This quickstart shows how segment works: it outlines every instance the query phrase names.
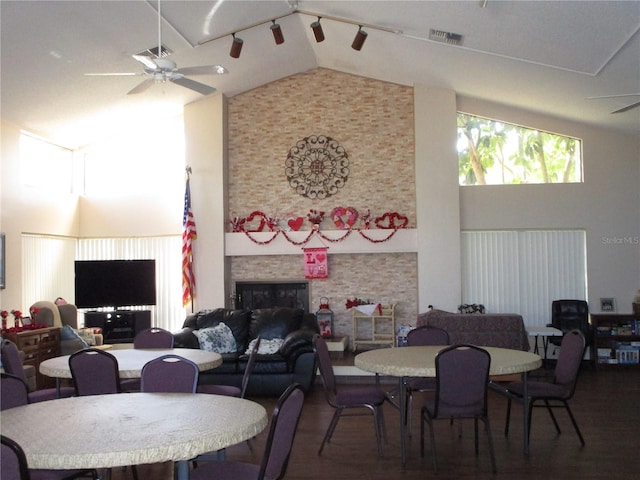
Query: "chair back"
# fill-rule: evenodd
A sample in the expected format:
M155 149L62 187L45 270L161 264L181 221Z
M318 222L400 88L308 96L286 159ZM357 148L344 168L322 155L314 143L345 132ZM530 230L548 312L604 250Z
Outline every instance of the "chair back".
M173 354L169 354L154 359L146 363L143 367L141 373L141 392L152 392L163 393L167 392L188 393L195 393L197 387L199 372L198 366L193 362L183 357Z
M4 435L0 435L1 450L0 455L0 478L10 480L29 480L31 479L25 454L19 444Z
M336 393L336 383L335 376L331 362L329 350L325 340L320 335L316 334L313 338L313 347L316 357L320 374L326 394L329 399L330 403Z
M245 398L246 393L253 368L258 352L261 340L261 336L258 336L251 351L248 359L246 364L242 380L240 398Z
M422 346L445 345L449 345L450 343L448 332L442 328L426 325L410 330L407 335L407 346Z
M28 388L25 382L20 378L14 375L2 372L4 373L0 373L0 410L4 410L10 408L25 405L29 403Z
M7 339L3 339L0 348L0 356L3 368L4 368L5 372L18 377L27 383L27 381L19 351L15 343Z
M436 357L436 383L437 381L434 415L438 417L446 416L453 417L467 417L486 416L487 406L487 393L491 358L487 351L476 346L463 344L464 345L454 345L440 351Z
M271 419L271 423L264 454L257 480L262 480L266 478L277 480L284 478L301 413L304 401L304 393L300 384L294 383L288 387L279 399Z
M105 351L97 349L85 349L72 354L69 358L69 364L76 393L79 396L120 393L121 389L118 363L116 357Z
M156 327L151 327L137 333L134 338L134 348L138 349L153 348L173 348L174 342L174 338L172 333L164 329Z
M554 378L553 383L565 386L567 389L567 399L573 395L581 363L584 353L586 343L583 334L578 330L572 330L563 336L554 374Z

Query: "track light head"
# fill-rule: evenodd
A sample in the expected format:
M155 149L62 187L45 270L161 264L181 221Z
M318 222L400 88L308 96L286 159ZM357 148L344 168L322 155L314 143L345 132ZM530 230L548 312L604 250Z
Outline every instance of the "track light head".
M314 22L310 25L313 31L317 43L324 41L325 37L323 31L320 21L321 17L318 17L318 20Z
M360 51L366 39L368 34L363 29L362 31L362 26L360 25L355 37L351 46L354 50Z
M284 43L284 38L280 25L275 22L275 20L272 20L273 24L270 26L274 39L275 43L278 45Z
M230 56L233 58L239 58L243 45L243 41L242 39L235 36L235 33L232 34L233 39L231 48L230 52Z

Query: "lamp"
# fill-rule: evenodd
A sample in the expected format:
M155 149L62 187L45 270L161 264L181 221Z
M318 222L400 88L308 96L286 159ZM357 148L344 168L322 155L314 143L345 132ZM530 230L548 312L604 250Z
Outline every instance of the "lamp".
M310 25L313 31L317 43L324 41L325 37L323 31L320 21L321 17L318 17L318 20L314 22Z
M362 30L362 26L360 25L355 37L351 46L354 50L360 51L366 39L368 34L364 31Z
M279 24L275 23L275 20L272 20L273 24L270 27L276 44L279 45L283 43L284 43L284 39L283 34L281 28Z
M239 58L243 45L243 41L242 39L235 36L235 33L232 34L233 37L232 46L231 45L230 56L233 58Z

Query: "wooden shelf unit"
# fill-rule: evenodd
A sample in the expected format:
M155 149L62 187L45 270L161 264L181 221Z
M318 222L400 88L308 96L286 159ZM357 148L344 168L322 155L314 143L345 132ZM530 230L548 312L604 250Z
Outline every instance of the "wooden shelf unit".
M591 321L594 333L593 350L593 356L596 368L640 368L639 358L640 354L640 316L632 314L591 314Z
M375 313L371 315L367 315L359 311L355 308L352 309L353 335L353 341L352 350L354 353L359 345L387 345L393 347L397 346L396 341L396 330L395 309L396 303L388 305L381 305L382 313ZM370 335L364 336L360 333L359 324L363 322L369 322L370 330Z
M48 327L34 330L27 330L20 332L3 332L4 337L15 343L18 349L24 353L23 365L31 365L35 368L36 376L36 389L55 387L55 379L42 375L39 371L40 363L50 358L60 356L61 352L60 347L60 327Z

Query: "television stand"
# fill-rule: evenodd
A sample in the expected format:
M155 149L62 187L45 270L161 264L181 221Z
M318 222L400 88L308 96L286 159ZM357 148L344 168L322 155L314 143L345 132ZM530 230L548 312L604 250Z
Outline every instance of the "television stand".
M102 329L103 336L105 344L123 343L132 343L136 334L143 330L151 327L151 310L116 310L103 312L97 311L85 312L85 327L98 327Z

